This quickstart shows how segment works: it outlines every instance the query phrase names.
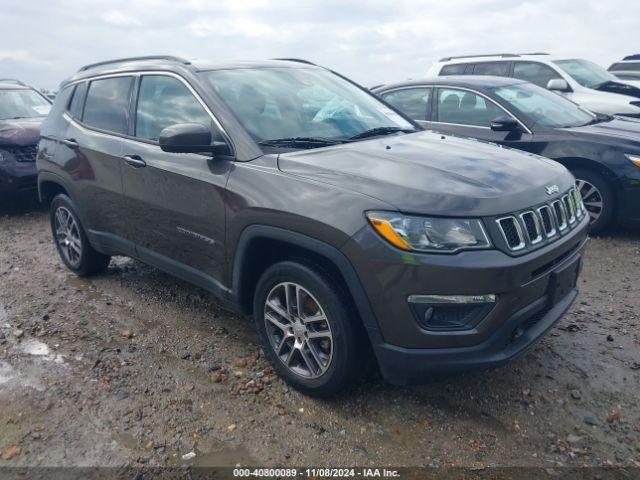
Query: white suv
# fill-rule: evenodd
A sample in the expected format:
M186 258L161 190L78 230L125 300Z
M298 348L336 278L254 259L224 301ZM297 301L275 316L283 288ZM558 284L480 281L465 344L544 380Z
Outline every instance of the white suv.
M434 64L428 72L426 76L465 75L488 75L518 78L552 90L562 95L586 109L599 113L640 118L640 89L622 81L600 66L587 60L555 57L544 53L534 53L530 54L506 54L447 57Z
M616 62L609 67L608 71L624 82L640 88L640 54L625 56L622 61Z

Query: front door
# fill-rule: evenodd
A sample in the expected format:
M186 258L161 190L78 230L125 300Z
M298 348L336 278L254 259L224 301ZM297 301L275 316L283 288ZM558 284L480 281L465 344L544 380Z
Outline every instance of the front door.
M151 74L140 77L136 104L130 133L136 140L125 139L123 150L123 189L131 210L133 237L138 255L142 260L209 289L223 288L219 283L223 274L225 255L224 237L225 226L224 194L231 161L198 154L180 154L163 152L158 144L160 133L167 126L182 123L200 123L212 128L212 118L201 102L183 80L166 74Z
M420 123L426 128L441 132L488 141L515 148L527 150L533 136L527 132L509 132L495 131L490 128L491 120L501 116L510 116L507 112L488 98L468 90L441 87L437 89L433 104L432 120Z

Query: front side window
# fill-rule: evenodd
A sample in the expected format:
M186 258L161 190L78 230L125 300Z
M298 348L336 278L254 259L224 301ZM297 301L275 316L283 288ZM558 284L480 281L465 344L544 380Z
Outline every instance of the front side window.
M473 71L473 75L503 76L508 76L508 62L485 62L476 64L475 65Z
M309 137L340 141L373 129L415 129L412 125L377 99L346 80L326 70L315 68L243 68L203 72L204 79L222 99L255 141L264 143L269 140Z
M594 116L583 110L574 103L558 95L543 88L528 83L520 83L493 89L495 95L505 100L514 111L519 112L526 118L534 123L549 127L559 128L586 125L594 120Z
M561 60L553 62L557 65L581 85L585 87L592 88L596 87L610 81L616 82L619 80L609 72L595 63L581 59L572 59L568 60Z
M28 89L2 89L0 92L0 120L40 117L47 115L51 108L51 104L35 91Z
M562 77L550 67L538 62L521 62L519 61L514 63L513 77L533 83L541 87L545 88L550 80L555 79L561 79Z
M439 89L438 95L437 122L465 125L474 126L489 127L492 120L500 116L507 115L504 111L492 102L481 96L472 92L455 89Z
M129 104L130 92L132 81L132 77L116 77L96 80L91 81L87 95L82 120L87 125L103 130L115 133L122 134L126 133Z
M426 120L427 111L430 100L432 88L427 88L422 87L418 88L409 88L393 91L382 95L383 99L403 113L414 120Z
M183 123L200 123L211 129L212 119L187 87L179 80L173 77L161 75L149 75L142 77L139 91L135 123L135 136L141 138L153 141L158 141L161 131L168 126Z

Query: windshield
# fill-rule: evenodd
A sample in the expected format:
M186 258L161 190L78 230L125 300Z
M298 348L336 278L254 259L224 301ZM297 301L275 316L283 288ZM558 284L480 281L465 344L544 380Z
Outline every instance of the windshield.
M494 93L507 102L515 110L519 112L532 122L544 126L558 128L571 127L585 125L593 122L595 117L572 102L553 92L529 83L524 83L494 88Z
M553 62L583 86L590 88L595 87L606 82L613 81L619 81L616 77L602 67L592 62L581 59L572 59L568 60L561 60Z
M0 120L39 117L47 115L51 107L50 103L35 91L26 89L10 89L8 90L0 90Z
M299 138L344 141L366 132L377 134L393 133L401 129L414 129L411 124L375 98L361 90L349 82L328 71L315 68L248 68L206 72L202 74L233 112L240 122L256 141L265 143L270 140Z

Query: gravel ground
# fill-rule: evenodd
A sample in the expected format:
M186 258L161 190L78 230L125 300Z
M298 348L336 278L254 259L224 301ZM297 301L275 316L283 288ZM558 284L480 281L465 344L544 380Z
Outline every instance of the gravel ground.
M290 389L274 375L261 353L251 320L225 313L210 294L129 258L115 258L106 274L89 279L79 279L63 268L51 240L46 211L34 206L0 214L0 466L170 466L189 465L440 466L640 466L640 232L618 232L592 239L587 249L580 296L569 314L529 354L498 370L451 377L428 385L404 389L387 385L371 377L343 396L330 401L311 400Z

